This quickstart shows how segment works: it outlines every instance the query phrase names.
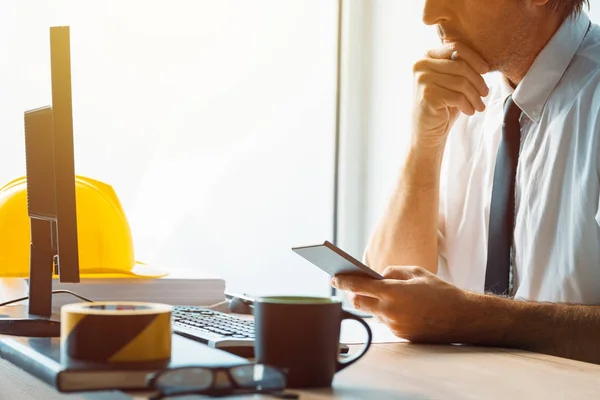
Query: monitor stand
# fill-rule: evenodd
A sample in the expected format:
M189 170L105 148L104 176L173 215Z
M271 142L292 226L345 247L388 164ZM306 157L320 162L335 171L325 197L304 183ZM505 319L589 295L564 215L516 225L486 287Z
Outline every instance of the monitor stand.
M59 317L52 314L52 283L56 250L56 245L51 234L56 227L53 221L31 218L30 270L28 306L9 306L0 308L0 335L7 335L31 337L60 337L60 326Z
M0 335L22 336L29 337L60 337L60 314L52 314L49 318L28 314L28 306L24 305L0 307Z

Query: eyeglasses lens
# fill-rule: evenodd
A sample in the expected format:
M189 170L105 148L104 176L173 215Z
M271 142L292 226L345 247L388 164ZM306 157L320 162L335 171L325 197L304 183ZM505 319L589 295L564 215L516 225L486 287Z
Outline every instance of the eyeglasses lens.
M156 383L158 389L168 392L183 392L204 390L210 386L212 382L212 373L210 370L202 368L184 368L186 369L175 370L164 373L159 377Z
M277 369L269 366L258 364L253 365L251 364L238 366L231 369L231 376L240 387L245 388L255 388L261 390L284 390L286 383L285 375Z

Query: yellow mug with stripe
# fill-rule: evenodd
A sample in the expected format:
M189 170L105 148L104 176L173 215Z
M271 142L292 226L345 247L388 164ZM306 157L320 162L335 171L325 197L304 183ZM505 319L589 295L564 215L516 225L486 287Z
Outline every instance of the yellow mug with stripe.
M61 310L61 352L72 359L91 362L112 364L119 363L140 363L168 361L171 356L172 329L171 324L172 307L164 304L136 302L96 302L94 303L76 303L63 306Z

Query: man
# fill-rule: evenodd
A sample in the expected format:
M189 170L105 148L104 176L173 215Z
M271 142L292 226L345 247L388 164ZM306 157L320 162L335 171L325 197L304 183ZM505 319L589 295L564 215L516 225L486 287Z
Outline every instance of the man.
M587 0L426 0L423 22L437 27L444 46L431 51L413 67L416 85L411 145L390 204L372 236L365 255L365 263L385 276L383 281L340 276L333 279L331 285L348 292L356 308L375 315L397 335L417 342L460 343L518 348L591 362L600 363L600 52L600 27L591 23L582 9ZM497 70L502 78L489 88L481 75Z

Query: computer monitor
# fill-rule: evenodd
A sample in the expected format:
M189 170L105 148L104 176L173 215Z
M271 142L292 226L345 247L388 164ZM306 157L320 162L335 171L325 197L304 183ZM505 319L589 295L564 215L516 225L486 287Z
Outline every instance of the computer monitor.
M71 86L70 27L50 27L51 82L52 86L52 105L24 112L27 189L27 206L30 223L30 264L28 317L19 319L0 319L0 334L6 332L15 335L31 336L31 320L50 319L52 312L52 276L57 275L61 282L79 283L79 265L75 181ZM47 336L41 333L34 336ZM24 326L21 333L19 326Z

